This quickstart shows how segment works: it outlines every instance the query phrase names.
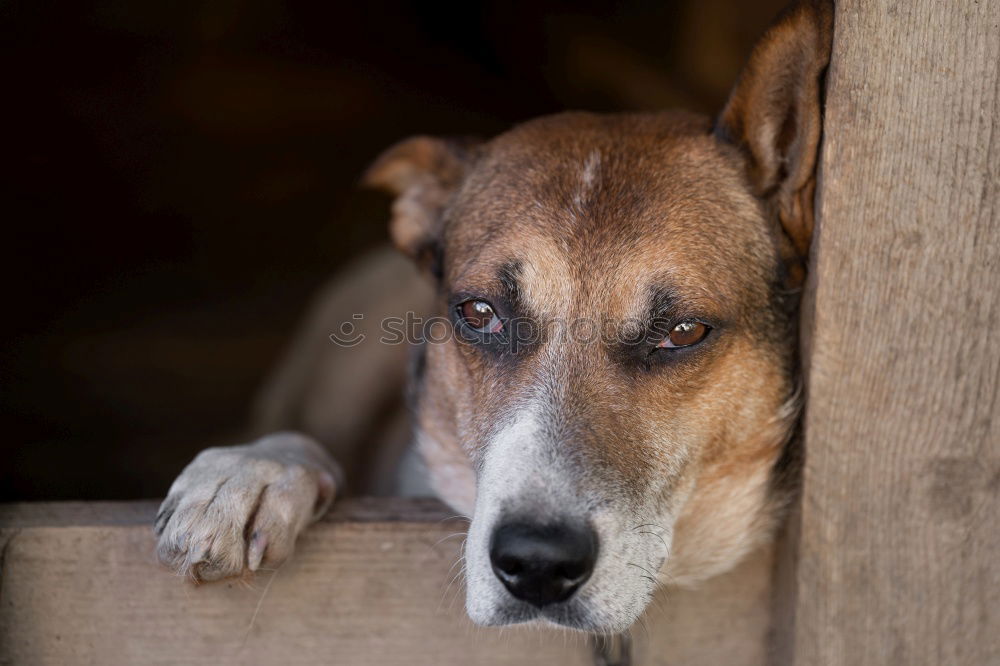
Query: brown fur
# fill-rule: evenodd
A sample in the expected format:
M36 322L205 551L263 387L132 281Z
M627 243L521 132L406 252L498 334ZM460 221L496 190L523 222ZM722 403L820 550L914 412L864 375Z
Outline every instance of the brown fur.
M600 117L574 113L529 123L484 149L482 182L473 173L465 185L473 193L453 206L445 239L445 281L454 285L473 285L484 294L499 265L515 260L550 279L524 280L532 317L574 316L616 322L641 315L642 287L656 288L669 280L701 316L724 323L723 338L699 357L673 368L649 370L617 362L615 349L567 344L562 351L563 375L581 420L569 425L591 433L581 443L594 468L612 472L610 481L642 492L652 475L675 474L678 487L693 478L694 492L678 527L678 549L668 570L671 579L704 578L693 560L723 550L746 550L757 543L730 545L756 523L768 530L774 521L757 514L769 510L767 479L787 437L788 420L773 421L793 392L792 326L781 300L769 290L780 284L776 239L762 222L759 203L746 194L738 160L709 136L707 121L670 113L648 115ZM456 345L430 362L425 387L451 393L452 413L471 415L446 442L485 441L492 421L505 410L504 398L517 400L517 386L530 385L537 368L528 358L510 367L492 368L475 349ZM598 184L586 208L572 209L574 177L593 151L600 151L605 172L614 177ZM691 453L639 446L656 432L692 432ZM711 525L712 540L700 534L698 547L686 546L692 525ZM744 507L733 507L733 490L754 484ZM423 414L422 426L437 432L445 429ZM697 500L710 491L714 501Z
M458 154L453 145L419 138L387 152L368 177L406 199L412 190L393 186L386 174L418 146L422 163L447 164L448 172L421 183L456 183L433 210L421 210L418 222L396 208L392 229L398 246L408 247L417 227L442 261L438 309L445 314L452 293L462 292L502 301L498 277L505 266L518 266L521 313L543 327L556 318L581 317L618 324L642 315L650 294L663 288L677 297L685 311L719 323L715 337L683 362L653 369L623 358L614 346L562 344L556 369L541 370L552 359L545 341L519 352L516 358L498 360L471 345L454 342L429 348L418 420L433 443L431 456L474 468L495 423L524 397L521 388L557 377L566 394L567 446L609 482L641 494L654 478L672 477L663 501L683 504L667 574L674 580L697 580L724 570L772 534L784 502L776 490L772 474L790 436L796 413L795 316L787 291L800 283L811 230L814 169L820 131L820 85L829 50L833 14L827 2L802 2L791 8L760 42L716 124L698 116L675 112L624 115L563 114L529 122L487 143ZM683 446L649 447L659 433L685 433Z

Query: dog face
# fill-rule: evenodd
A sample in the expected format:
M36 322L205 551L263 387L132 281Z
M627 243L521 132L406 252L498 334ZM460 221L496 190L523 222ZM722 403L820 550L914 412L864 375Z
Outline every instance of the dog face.
M426 345L418 381L418 440L440 495L474 517L466 543L467 611L476 623L491 625L542 619L585 630L622 631L638 618L659 582L689 584L724 571L772 534L784 496L775 485L775 470L795 421L795 337L793 291L799 280L811 219L812 174L818 137L819 81L828 53L830 14L825 4L806 3L789 12L765 37L717 123L686 113L621 115L565 114L532 121L476 147L418 137L391 150L372 167L368 179L397 193L392 230L395 242L438 276L440 313L450 318L455 334L442 343Z

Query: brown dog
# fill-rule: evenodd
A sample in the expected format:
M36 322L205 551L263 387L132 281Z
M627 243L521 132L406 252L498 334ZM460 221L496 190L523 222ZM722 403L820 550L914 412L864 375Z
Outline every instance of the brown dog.
M390 232L396 245L435 278L435 311L451 321L448 339L425 344L415 377L416 440L435 491L472 520L466 548L467 611L479 624L505 624L540 619L584 630L618 631L636 621L659 583L690 584L724 572L774 535L790 490L786 477L795 453L789 446L798 413L796 370L796 297L811 232L815 165L821 127L821 80L829 55L832 26L831 3L817 0L790 7L759 43L717 121L681 112L609 115L570 113L537 119L481 145L416 137L389 150L372 166L366 180L396 195ZM279 433L245 446L203 451L175 482L156 522L162 562L199 580L236 575L288 557L298 533L327 508L341 479L336 465L312 439Z

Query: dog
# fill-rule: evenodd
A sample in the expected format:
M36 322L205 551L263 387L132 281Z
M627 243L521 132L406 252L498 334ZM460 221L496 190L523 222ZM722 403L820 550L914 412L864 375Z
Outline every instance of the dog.
M541 620L589 632L622 632L640 617L658 585L692 585L730 570L748 554L773 540L795 489L798 412L797 311L813 224L815 172L821 129L822 83L831 47L834 11L829 0L803 0L786 9L758 43L717 118L676 111L613 114L567 113L531 120L487 142L416 137L387 150L371 167L364 180L394 195L390 233L394 245L418 265L434 287L422 293L453 333L445 341L423 343L410 380L416 443L435 493L471 520L465 552L468 616L482 626ZM160 561L198 582L236 576L281 563L291 554L298 534L326 511L346 480L337 461L310 435L279 431L246 445L205 450L177 477L155 521ZM348 379L364 383L365 368L355 367Z

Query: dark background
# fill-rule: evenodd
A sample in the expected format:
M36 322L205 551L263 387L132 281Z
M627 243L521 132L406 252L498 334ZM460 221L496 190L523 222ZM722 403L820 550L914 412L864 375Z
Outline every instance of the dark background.
M530 117L566 109L609 111L682 107L710 113L718 108L754 41L784 2L723 0L592 2L320 2L219 0L212 2L34 1L0 2L0 67L3 71L3 217L4 341L0 358L0 500L159 497L193 453L207 445L238 442L255 391L282 350L314 291L350 258L386 240L387 200L356 187L358 176L380 151L400 138L419 133L489 136Z

